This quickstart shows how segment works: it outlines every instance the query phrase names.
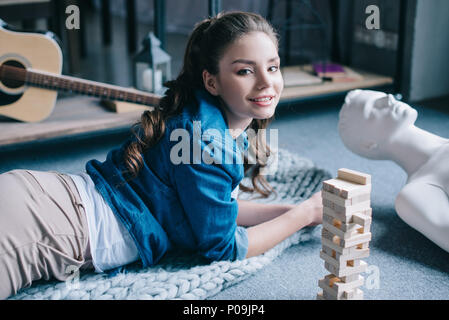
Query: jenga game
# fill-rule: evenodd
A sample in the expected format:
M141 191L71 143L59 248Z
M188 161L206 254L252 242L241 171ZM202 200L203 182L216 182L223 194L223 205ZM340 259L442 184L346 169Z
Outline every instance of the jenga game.
M337 178L324 181L322 190L323 208L322 250L319 255L325 262L325 267L330 273L323 279L319 280L319 287L324 290L317 295L318 300L363 300L363 292L360 288L364 283L364 279L361 275L365 270L368 264L360 259L369 257L369 242L371 238L370 230L372 210L370 206L371 184L371 175L343 168L338 170Z

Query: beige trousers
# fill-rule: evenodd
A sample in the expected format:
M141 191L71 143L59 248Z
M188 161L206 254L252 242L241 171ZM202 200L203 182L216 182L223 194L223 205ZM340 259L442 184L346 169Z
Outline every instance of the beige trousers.
M72 278L72 273L93 267L89 250L87 218L77 189L70 177L61 173L24 170L13 170L0 175L0 299L5 299L17 293L19 289L30 286L32 282L41 279L55 279L63 281Z

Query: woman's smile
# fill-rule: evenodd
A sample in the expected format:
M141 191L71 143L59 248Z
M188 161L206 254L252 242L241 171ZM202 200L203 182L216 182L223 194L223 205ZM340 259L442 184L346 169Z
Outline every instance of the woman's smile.
M275 98L275 95L266 95L264 96L260 96L255 98L251 98L249 99L250 101L258 106L262 107L269 106L273 103L273 99Z

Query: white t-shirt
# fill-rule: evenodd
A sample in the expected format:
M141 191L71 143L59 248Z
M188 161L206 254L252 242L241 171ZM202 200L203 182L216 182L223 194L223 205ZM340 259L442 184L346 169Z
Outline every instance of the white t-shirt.
M90 247L93 263L96 272L101 272L128 264L137 260L139 257L137 248L133 240L128 231L118 219L104 199L96 189L92 180L87 173L81 173L76 175L71 174L69 175L73 180L79 192L80 196L85 208L88 223Z

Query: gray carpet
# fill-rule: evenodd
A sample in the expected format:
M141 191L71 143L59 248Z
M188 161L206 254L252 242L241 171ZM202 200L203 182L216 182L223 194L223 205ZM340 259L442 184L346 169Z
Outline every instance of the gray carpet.
M284 106L279 111L271 127L279 129L279 147L299 154L314 161L316 165L335 174L338 168L345 167L370 173L373 180L372 203L373 213L371 253L365 260L369 265L377 267L380 273L379 287L370 289L362 287L366 299L449 299L449 254L444 251L400 220L394 210L394 202L395 196L405 182L406 174L394 164L386 161L375 161L364 159L353 154L344 147L338 136L337 125L340 103L322 103L306 106ZM321 246L319 237L306 243L291 247L278 258L255 275L215 295L212 299L315 299L318 290L318 280L327 274L323 261L318 257ZM0 172L18 168L25 168L39 170L54 170L73 173L83 170L85 162L91 158L104 159L108 150L123 141L124 135L118 135L107 137L99 137L92 140L39 145L34 148L21 151L0 153ZM449 112L444 112L419 106L414 106L419 112L417 126L442 136L449 137Z

